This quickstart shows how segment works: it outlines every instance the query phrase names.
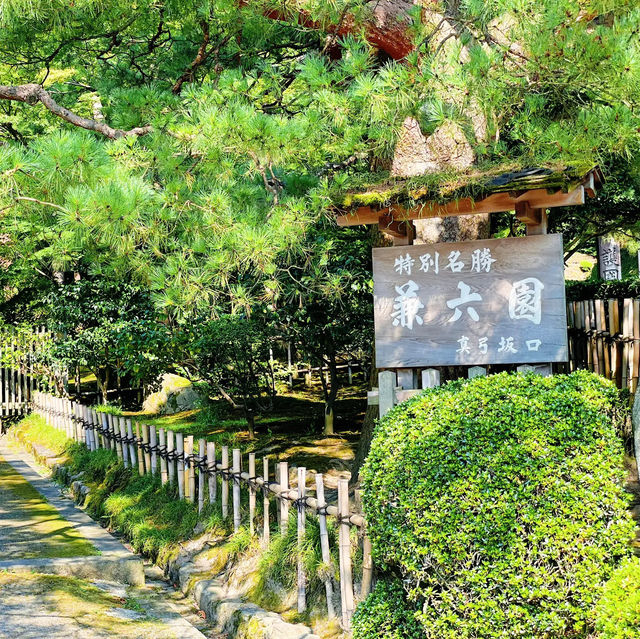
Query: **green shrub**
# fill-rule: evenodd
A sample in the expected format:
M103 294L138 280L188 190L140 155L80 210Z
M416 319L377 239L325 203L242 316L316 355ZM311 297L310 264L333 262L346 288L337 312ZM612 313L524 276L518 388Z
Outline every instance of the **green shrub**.
M415 611L406 602L402 585L398 580L386 581L382 580L377 583L372 593L358 608L353 618L353 627L354 637L368 637L380 639L422 639L424 635L421 625L416 619Z
M602 639L637 639L640 635L640 560L635 557L625 562L615 573L605 587L604 593L597 607L597 623L598 637Z
M376 563L393 567L406 577L408 594L427 639L587 637L594 627L595 607L606 581L627 552L633 526L626 509L629 501L623 488L623 450L616 429L620 414L619 394L611 383L591 373L583 371L548 378L503 373L467 382L458 381L427 392L393 409L378 426L363 472L364 504ZM380 636L360 631L358 639Z

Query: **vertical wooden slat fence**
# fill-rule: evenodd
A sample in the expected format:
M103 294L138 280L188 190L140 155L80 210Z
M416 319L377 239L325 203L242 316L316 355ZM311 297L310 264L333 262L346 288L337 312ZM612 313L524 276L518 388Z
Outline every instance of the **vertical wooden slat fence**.
M335 580L340 592L340 617L344 628L349 629L356 604L371 591L373 576L370 542L366 534L366 523L361 513L354 512L350 500L348 482L345 478L338 481L337 504L326 504L324 477L317 473L310 489L307 484L307 470L303 467L297 468L297 485L291 486L287 461L277 463L277 483L269 480L269 459L265 456L259 465L254 454L247 455L247 471L243 471L243 456L241 450L233 448L230 462L228 446L221 447L219 460L215 444L200 438L195 451L193 437L137 423L133 424L130 419L99 413L89 407L36 390L33 394L33 409L51 425L92 450L103 448L115 450L119 460L141 475L148 474L158 475L161 483L170 482L176 491L176 498L189 500L201 510L208 504L219 507L224 517L229 517L229 483L232 489L232 520L234 532L246 525L252 535L262 534L262 545L268 545L271 533L270 513L272 500L276 501L280 532L286 535L289 522L289 510L293 505L295 512L290 524L297 523L297 606L301 613L307 609L307 579L303 555L305 547L307 517L317 517L320 531L320 548L323 562L328 567L323 573L328 615L332 617L337 615L334 588ZM354 582L352 555L354 550L351 531L356 528L363 552L361 580ZM338 575L331 567L331 538L329 533L328 518L335 518L337 527ZM261 525L257 524L260 514L256 509L256 494L263 493ZM248 508L244 508L241 493L243 489L247 491ZM257 468L262 468L262 476L257 475ZM312 495L314 482L316 497Z
M588 369L614 381L620 388L628 388L632 394L636 392L640 375L640 299L599 299L572 301L567 304L567 314L569 329L569 370Z
M30 332L26 332L10 326L0 327L0 418L23 415L29 405L36 390L42 390L53 385L53 379L45 379L49 377L42 371L37 370L36 361L40 346L50 338L50 334L43 329L37 329Z

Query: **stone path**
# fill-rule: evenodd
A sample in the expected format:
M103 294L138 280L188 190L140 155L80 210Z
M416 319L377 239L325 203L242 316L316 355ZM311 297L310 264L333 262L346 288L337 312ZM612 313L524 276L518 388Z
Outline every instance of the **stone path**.
M29 482L0 457L0 561L22 559L96 555L99 551L77 531L74 526L63 519L57 510L46 501Z
M116 639L201 639L214 636L203 627L205 634L188 622L185 616L200 625L194 606L178 595L171 602L167 596L169 587L159 579L158 571L148 566L149 579L145 585L133 586L97 578L81 579L63 574L39 574L39 567L49 572L52 565L88 564L122 558L138 561L123 545L60 495L55 485L38 475L34 465L26 456L11 450L0 439L0 639Z

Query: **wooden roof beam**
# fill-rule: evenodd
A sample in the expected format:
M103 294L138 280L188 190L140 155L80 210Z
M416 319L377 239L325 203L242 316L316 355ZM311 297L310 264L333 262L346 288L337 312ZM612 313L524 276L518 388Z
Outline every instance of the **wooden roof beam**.
M585 201L585 185L580 185L569 192L558 191L550 194L546 189L533 189L517 195L512 193L504 192L495 193L480 200L475 201L470 198L463 198L443 204L432 201L426 202L410 209L397 204L378 209L367 206L360 207L353 212L337 216L337 225L342 226L352 226L364 224L378 224L381 215L391 216L393 220L400 221L475 214L511 211L516 211L516 206L525 203L532 209L543 209L567 206L583 205Z

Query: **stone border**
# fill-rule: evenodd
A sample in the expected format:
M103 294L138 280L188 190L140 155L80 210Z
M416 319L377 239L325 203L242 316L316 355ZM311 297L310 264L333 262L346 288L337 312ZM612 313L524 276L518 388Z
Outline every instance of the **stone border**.
M102 557L104 556L94 556L63 558L53 558L22 560L10 560L0 561L0 571L23 572L33 572L73 577L85 580L103 580L121 583L140 587L145 585L144 567L142 561L134 555L128 556Z

